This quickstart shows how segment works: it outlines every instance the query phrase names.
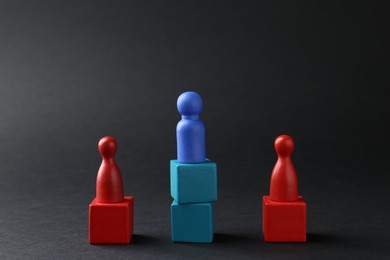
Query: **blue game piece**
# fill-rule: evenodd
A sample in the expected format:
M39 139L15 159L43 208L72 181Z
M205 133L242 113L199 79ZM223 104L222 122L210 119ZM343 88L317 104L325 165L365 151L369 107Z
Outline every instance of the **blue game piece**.
M190 204L184 205L180 205L174 200L171 206L171 217L172 239L173 242L184 242L207 243L211 243L213 239L214 228L213 217L213 208L211 203Z
M170 172L171 194L172 198L180 204L196 203L213 202L217 200L217 166L215 162L208 160L206 162L194 164L184 164L180 163L176 160L171 160L170 165Z
M177 101L177 107L179 112L182 116L182 118L177 125L176 131L177 139L177 158L180 163L195 163L204 162L206 159L205 136L205 127L203 123L199 118L199 115L202 109L202 100L200 95L195 92L184 92L179 97Z

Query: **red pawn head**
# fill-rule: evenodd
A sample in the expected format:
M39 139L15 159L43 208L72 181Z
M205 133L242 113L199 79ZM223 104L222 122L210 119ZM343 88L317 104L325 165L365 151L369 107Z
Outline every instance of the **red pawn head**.
M270 191L270 199L274 201L287 202L292 201L296 201L298 198L298 182L296 172L293 164L291 160L291 155L294 148L294 141L290 136L286 135L282 135L277 137L275 141L275 149L278 155L278 159L276 164L274 167L271 178Z
M100 153L102 157L102 162L97 175L96 188L96 198L97 202L104 203L114 203L123 201L124 197L122 177L119 169L115 161L114 157L116 153L117 147L117 143L115 139L111 137L107 136L102 138L99 142L98 147Z

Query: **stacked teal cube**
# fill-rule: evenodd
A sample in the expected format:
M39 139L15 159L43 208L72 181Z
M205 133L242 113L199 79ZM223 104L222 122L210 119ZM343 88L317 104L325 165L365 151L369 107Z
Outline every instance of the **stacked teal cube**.
M180 163L176 160L171 160L170 165L170 173L171 195L174 200L171 206L172 241L176 242L187 242L208 243L212 242L214 230L213 215L213 204L217 199L217 166L215 162L208 160L201 163Z
M171 197L179 204L199 203L208 202L215 202L217 199L217 171L216 163L209 160L207 160L203 163L187 164L189 163L180 163L176 160L171 160L170 167Z

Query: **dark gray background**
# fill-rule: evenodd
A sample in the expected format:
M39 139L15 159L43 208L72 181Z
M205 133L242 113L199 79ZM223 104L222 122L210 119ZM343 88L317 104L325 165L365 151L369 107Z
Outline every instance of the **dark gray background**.
M0 1L0 258L67 259L102 258L166 258L175 259L209 257L232 259L246 258L303 259L390 258L389 192L389 103L384 91L388 85L389 58L385 52L387 9L373 2L348 4L328 1L235 1ZM215 244L174 244L170 240L169 160L176 157L175 125L180 120L175 106L178 95L187 90L199 91L204 101L203 119L207 130L207 155L219 164L219 199L215 206ZM135 236L131 245L93 246L87 242L88 205L95 196L95 179L100 160L96 142L105 135L113 135L119 143L117 160L122 172L126 194L135 196ZM276 159L273 144L274 138L286 132L295 138L296 148L293 157L300 183L300 192L308 203L308 243L265 243L262 236L261 197L269 193L269 178Z

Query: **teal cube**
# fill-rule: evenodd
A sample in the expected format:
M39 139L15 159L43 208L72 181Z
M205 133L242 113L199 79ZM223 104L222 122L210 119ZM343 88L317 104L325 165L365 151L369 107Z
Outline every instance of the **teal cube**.
M217 166L215 162L208 160L202 163L188 164L180 163L176 160L171 160L170 165L170 173L171 195L174 200L179 204L199 203L208 202L215 202L217 199Z
M201 203L180 205L174 200L171 206L171 217L172 239L173 242L182 242L205 243L211 243L213 240L214 229L213 214L213 210L212 203Z

